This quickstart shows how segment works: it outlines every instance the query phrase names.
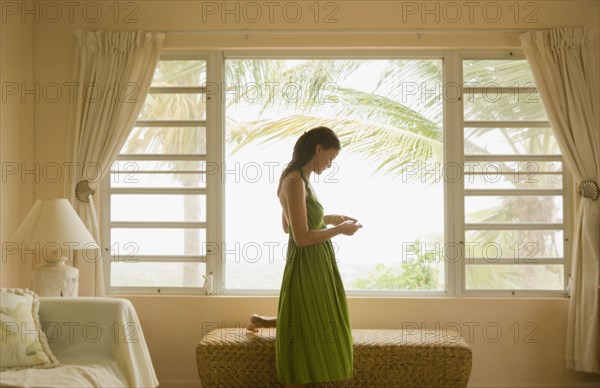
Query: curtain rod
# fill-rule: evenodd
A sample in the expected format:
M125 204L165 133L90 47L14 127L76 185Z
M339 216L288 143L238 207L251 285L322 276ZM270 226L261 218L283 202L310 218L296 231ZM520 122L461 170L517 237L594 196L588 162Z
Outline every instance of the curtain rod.
M256 29L236 29L234 30L161 30L168 35L241 35L245 36L254 35L300 35L323 34L397 34L414 34L420 36L426 34L445 33L523 33L531 31L543 30L541 29L307 29L264 29L260 30Z

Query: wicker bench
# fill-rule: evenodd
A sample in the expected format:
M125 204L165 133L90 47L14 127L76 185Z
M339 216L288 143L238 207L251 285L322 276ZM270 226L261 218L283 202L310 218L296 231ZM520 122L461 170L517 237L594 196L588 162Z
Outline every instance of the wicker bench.
M466 387L470 376L472 363L472 354L469 346L460 335L431 330L401 330L353 329L353 376L351 380L308 385L314 387L410 387L419 388ZM212 330L205 335L197 346L197 367L203 388L224 387L281 387L276 378L275 363L275 340L276 328L260 329L258 333L248 333L245 328L219 328Z

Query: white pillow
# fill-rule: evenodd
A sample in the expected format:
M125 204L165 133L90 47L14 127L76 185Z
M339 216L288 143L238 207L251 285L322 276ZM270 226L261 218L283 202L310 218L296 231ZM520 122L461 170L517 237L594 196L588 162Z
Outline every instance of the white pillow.
M58 361L51 351L41 327L38 314L39 304L37 294L27 289L0 288L0 371L33 368L49 368L58 366Z

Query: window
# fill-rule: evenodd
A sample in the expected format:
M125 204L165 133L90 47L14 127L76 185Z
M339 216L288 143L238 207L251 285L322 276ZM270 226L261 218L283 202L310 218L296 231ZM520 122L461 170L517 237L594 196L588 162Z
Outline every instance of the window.
M562 161L559 148L548 120L526 59L486 59L464 58L462 64L464 95L463 101L464 167L464 230L465 261L464 286L466 290L506 290L514 292L564 289L564 234L564 210Z
M344 214L358 218L365 227L352 237L341 236L333 240L338 267L348 293L445 292L445 265L439 258L421 254L420 244L444 244L444 187L442 179L424 179L413 171L423 167L439 177L443 161L442 88L442 58L423 59L226 59L225 68L228 87L226 138L226 162L229 172L225 187L226 198L225 239L228 250L225 260L224 288L227 293L267 293L279 288L283 274L288 237L280 228L281 211L276 195L279 176L289 159L300 129L324 125L334 128L342 143L342 150L331 168L319 176L312 174L311 182L327 214ZM238 69L261 69L240 79Z
M206 59L172 58L159 61L149 93L135 126L111 169L109 184L109 231L111 251L109 274L110 290L115 291L132 287L149 289L156 293L166 289L192 289L204 287L206 271L207 209L206 150L207 141L206 100Z
M348 295L560 295L565 286L566 245L564 239L568 223L561 156L526 61L511 53L464 53L453 51L421 51L413 55L393 53L339 54L335 57L321 53L296 54L212 53L206 58L167 57L161 60L142 112L111 173L106 223L113 253L108 270L109 291L278 295L285 261L288 235L281 232L281 211L275 194L278 180L300 131L319 125L331 126L342 139L342 151L331 169L310 180L327 213L354 215L366 226L354 236L334 238L338 266ZM214 63L213 72L207 72L207 63Z

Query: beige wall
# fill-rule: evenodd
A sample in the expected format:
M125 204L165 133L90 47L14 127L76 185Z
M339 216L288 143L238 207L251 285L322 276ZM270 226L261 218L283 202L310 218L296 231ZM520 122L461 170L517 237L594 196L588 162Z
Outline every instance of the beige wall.
M81 1L71 15L65 7L58 18L52 9L39 6L40 21L33 23L33 40L21 32L31 31L27 24L3 24L2 37L3 68L7 51L25 60L26 65L12 71L9 77L37 82L42 91L47 87L47 92L35 106L10 103L24 110L23 114L6 122L2 117L2 151L11 149L8 160L20 158L34 159L42 165L64 162L70 104L67 83L71 81L75 54L73 31L78 28L93 29L209 30L218 29L349 29L364 28L425 29L420 39L416 34L386 35L251 35L247 36L167 35L165 49L205 48L309 47L450 48L509 48L518 46L518 33L432 33L430 29L525 29L580 25L600 29L599 15L600 7L598 1L523 1L514 6L513 1L454 2L462 7L463 15L460 21L453 22L454 15L446 2L428 2L426 6L435 11L425 14L422 2L382 1L339 1L334 23L323 23L324 15L337 9L322 2L319 22L315 23L306 2L301 2L304 15L298 23L287 22L275 11L273 24L266 15L258 22L228 20L222 23L220 15L208 15L203 22L203 8L210 4L220 7L222 2L163 1L143 2L123 2L117 10L112 2ZM593 386L600 383L564 370L563 362L568 301L564 299L351 298L349 302L353 326L357 328L401 328L403 324L458 325L468 338L469 327L473 327L474 368L470 385L474 387ZM198 386L194 349L203 334L203 324L222 323L227 325L242 324L251 312L276 314L277 297L243 297L131 296L140 317L158 376L163 386ZM3 185L2 206L3 240L31 204L33 191L31 184ZM49 177L35 184L35 198L46 196L62 196L63 178L55 181ZM19 268L4 265L2 279L13 279ZM50 85L63 85L61 97L51 94ZM25 121L20 131L4 129L20 120ZM502 333L497 342L493 342L494 330L498 326ZM90 292L84 277L81 282L82 294ZM18 286L29 287L29 278L20 278ZM18 211L12 209L14 201L22 201ZM497 21L493 21L498 6L502 13ZM96 20L97 5L103 14ZM467 3L474 9L470 17ZM35 65L32 79L31 60Z
M31 262L21 263L22 256L14 251L12 245L7 245L9 240L32 205L34 196L34 184L39 175L35 170L34 157L34 108L36 104L36 94L21 93L27 90L34 91L34 22L30 21L10 20L0 23L0 172L0 239L2 251L0 265L0 286L5 287L15 287L29 284Z

